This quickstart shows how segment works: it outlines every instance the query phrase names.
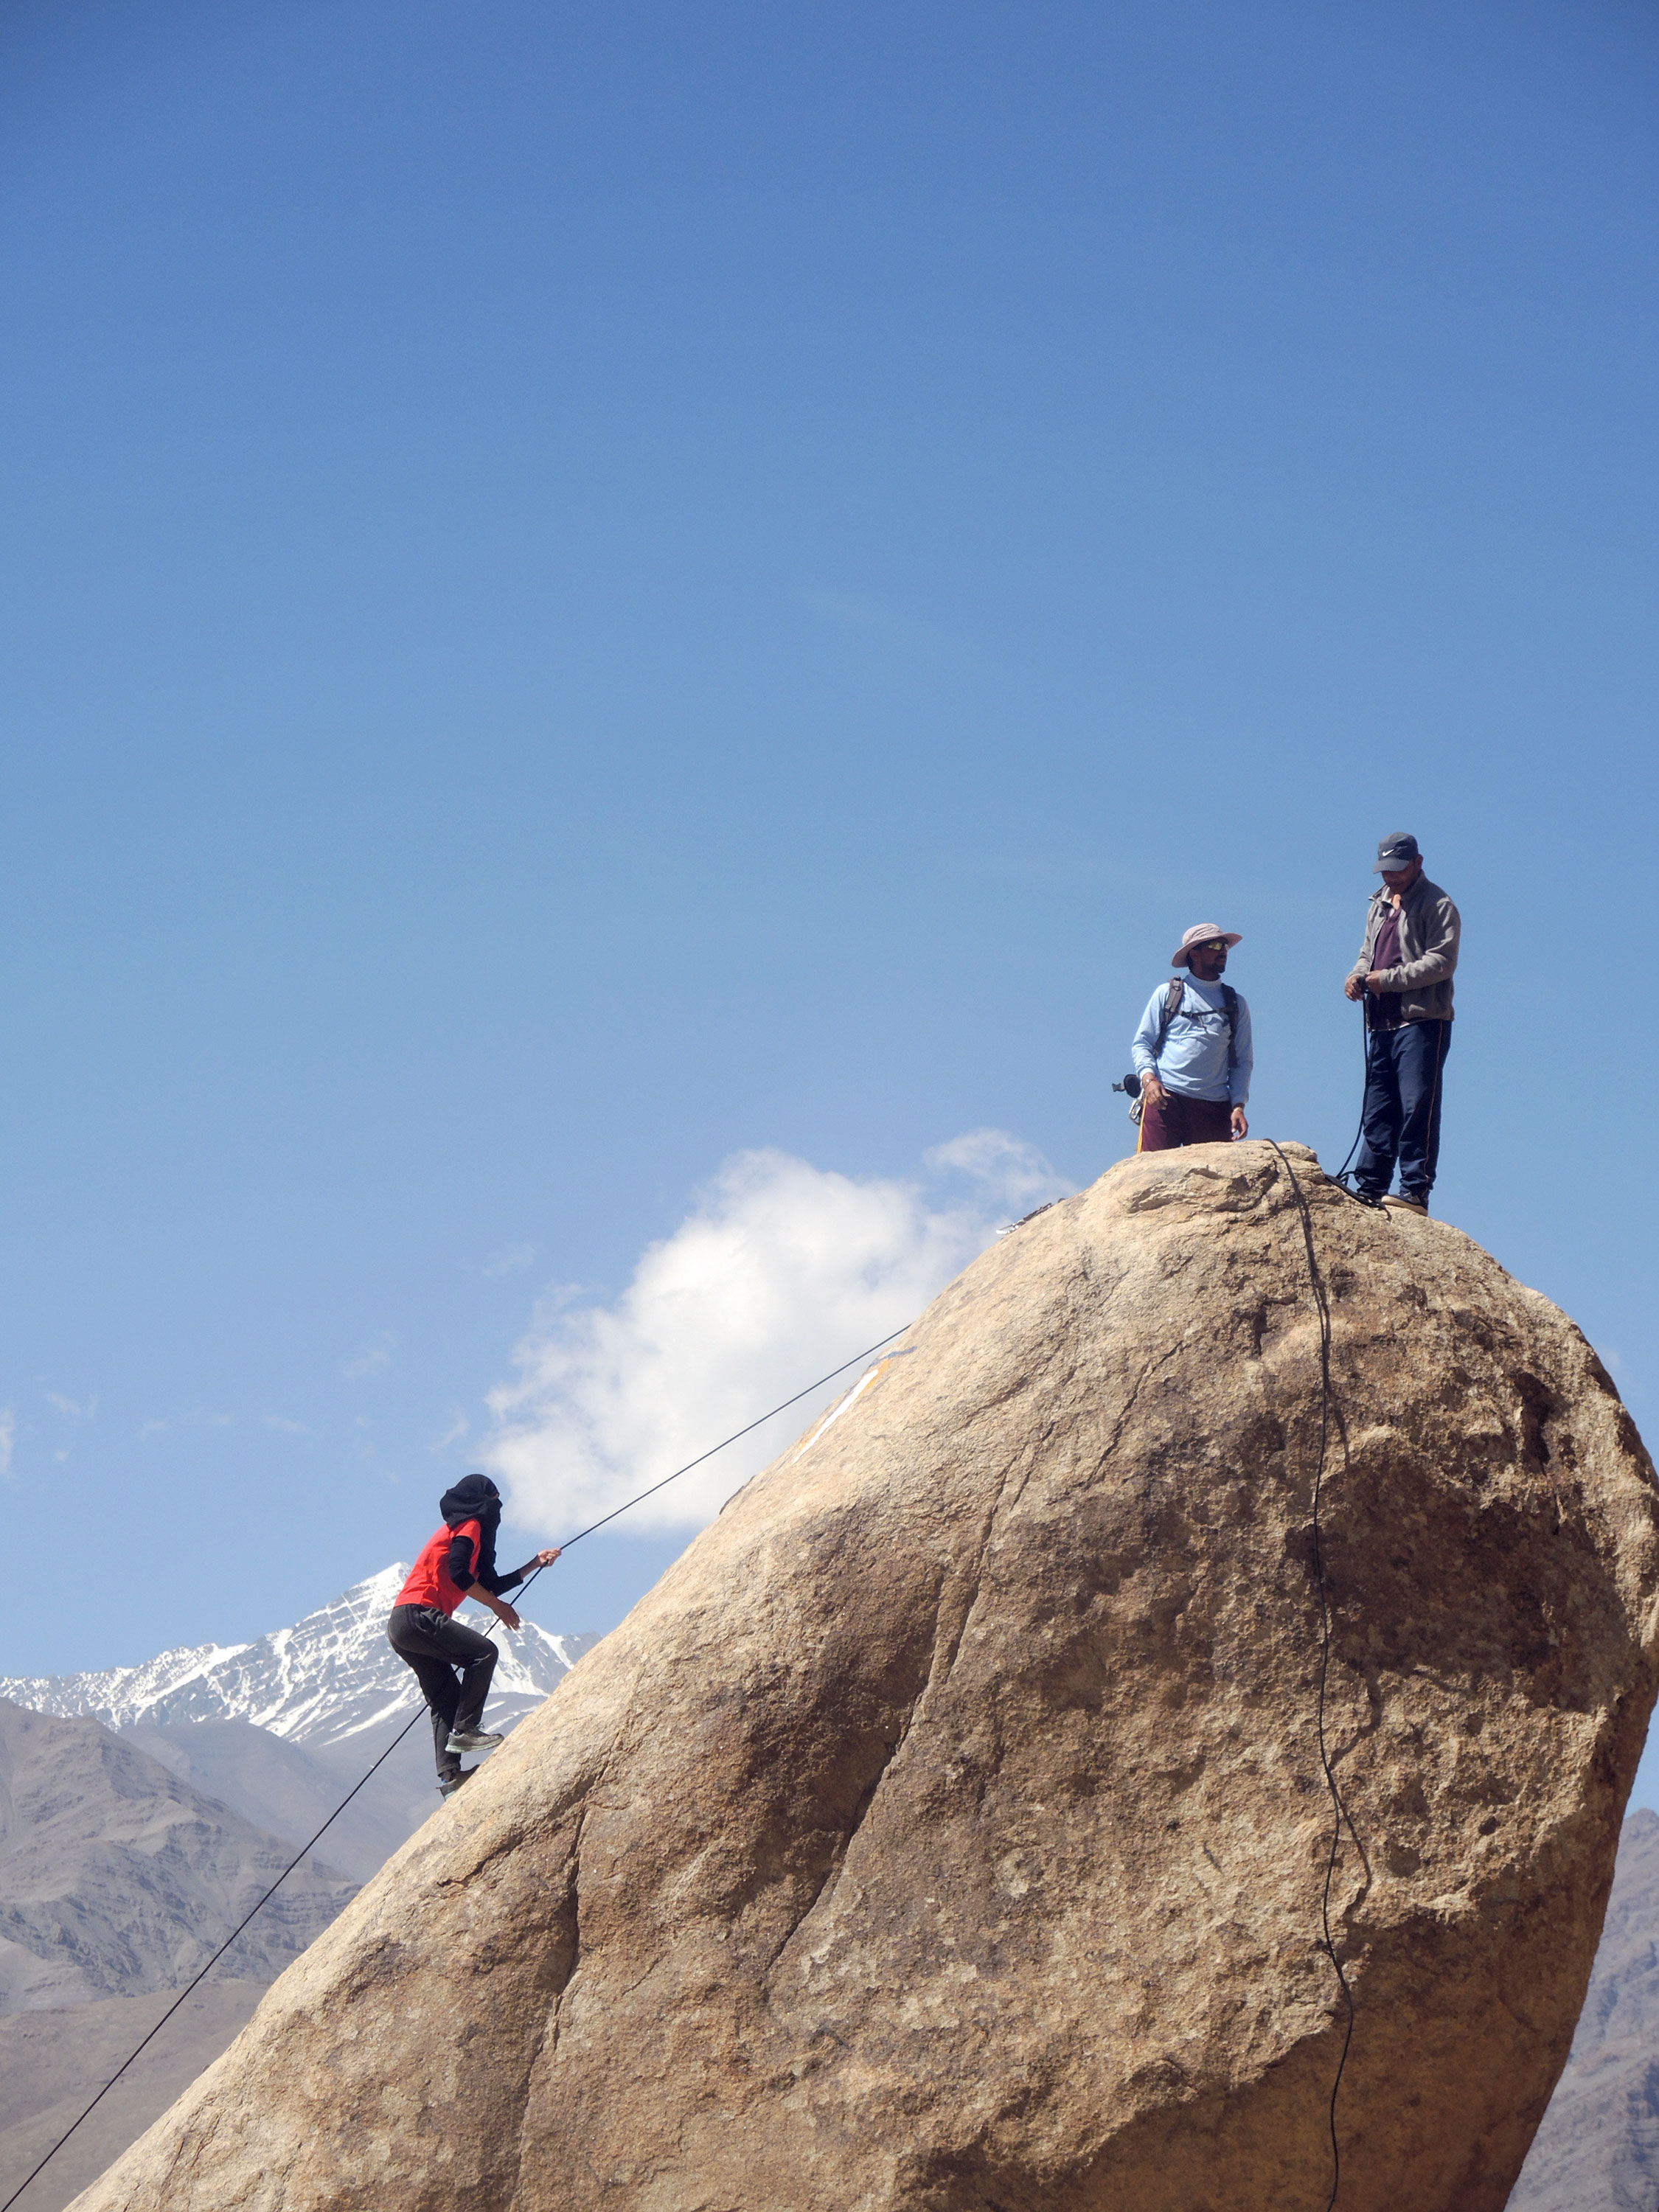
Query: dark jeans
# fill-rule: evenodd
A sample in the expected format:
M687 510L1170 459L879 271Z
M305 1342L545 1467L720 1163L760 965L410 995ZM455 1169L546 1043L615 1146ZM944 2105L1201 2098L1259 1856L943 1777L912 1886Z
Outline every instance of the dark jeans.
M1353 1172L1358 1187L1374 1197L1387 1192L1398 1161L1401 1194L1425 1202L1434 1184L1440 1138L1442 1089L1441 1073L1449 1049L1452 1023L1449 1020L1409 1022L1395 1030L1370 1031L1367 1042L1367 1071L1362 1119L1363 1139Z
M460 1771L460 1758L447 1748L451 1730L465 1733L478 1729L499 1652L497 1645L432 1607L401 1605L392 1609L386 1634L392 1649L416 1673L432 1718L437 1768L441 1780L451 1779ZM458 1681L456 1668L464 1670Z
M1168 1091L1166 1104L1161 1108L1147 1103L1143 1109L1138 1151L1143 1152L1200 1143L1231 1141L1231 1106L1228 1102L1200 1100Z

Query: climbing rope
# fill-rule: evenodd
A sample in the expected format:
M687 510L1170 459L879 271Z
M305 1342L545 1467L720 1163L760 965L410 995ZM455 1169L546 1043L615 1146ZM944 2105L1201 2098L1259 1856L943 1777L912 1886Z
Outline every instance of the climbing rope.
M97 2094L0 2208L0 2212L9 2212L33 2183L179 2009L386 1759L390 1758L425 1715L423 1704L280 1874ZM848 1360L571 1537L558 1548L562 1553L718 1454L905 1333L908 1322ZM526 1579L519 1595L523 1597L544 1569L538 1565ZM494 1635L494 1620L484 1634Z
M1352 1990L1336 1948L1330 1917L1331 1896L1345 1820L1350 1827L1328 1753L1326 1729L1327 1691L1332 1648L1332 1626L1321 1538L1321 1503L1329 1428L1331 1325L1328 1302L1318 1268L1309 1206L1293 1170L1276 1140L1268 1138L1290 1183L1300 1218L1319 1329L1320 1365L1320 1418L1318 1449L1312 1492L1312 1558L1319 1604L1321 1645L1316 1711L1316 1734L1320 1764L1332 1802L1333 1828L1325 1870L1321 1906L1323 1946L1336 1977L1346 2008L1346 2024L1341 2050L1329 2094L1328 2120L1333 2178L1325 2212L1334 2212L1340 2185L1340 2155L1337 2122L1338 2097L1354 2032L1355 2006Z
M1329 1179L1348 1192L1347 1177L1351 1164L1363 1139L1364 1126L1364 1096L1370 1069L1369 1006L1363 994L1360 1001L1363 1081L1360 1117L1355 1134L1343 1163Z

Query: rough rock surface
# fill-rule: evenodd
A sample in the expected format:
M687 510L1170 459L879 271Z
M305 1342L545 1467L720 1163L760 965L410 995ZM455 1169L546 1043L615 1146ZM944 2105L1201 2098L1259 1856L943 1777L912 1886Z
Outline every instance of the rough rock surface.
M1300 1221L1274 1151L1250 1142L1126 1160L985 1254L933 1304L894 1356L742 1492L640 1606L278 1982L234 2045L80 2203L85 2212L834 2212L892 2205L946 2212L1318 2212L1330 2187L1327 2116L1343 2019L1318 1929L1330 1818L1314 1739L1320 1634L1309 1517L1320 1414L1317 1339ZM1358 2012L1339 2108L1344 2212L1498 2212L1569 2050L1655 1686L1656 1491L1652 1468L1606 1374L1572 1324L1450 1226L1353 1205L1294 1146L1332 1310L1334 1407L1323 1528L1334 1633L1327 1729L1349 1815L1331 1909Z

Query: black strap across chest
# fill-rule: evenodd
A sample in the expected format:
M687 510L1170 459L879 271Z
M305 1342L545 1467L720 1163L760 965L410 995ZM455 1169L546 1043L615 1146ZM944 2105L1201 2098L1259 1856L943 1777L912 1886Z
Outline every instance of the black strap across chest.
M1218 1010L1208 1006L1200 1000L1196 1010L1188 1010L1184 1004L1187 982L1183 977L1172 978L1165 992L1158 1045L1160 1054L1170 1024L1178 1016L1196 1023L1218 1012L1224 1012L1228 1025L1229 1066L1236 1063L1238 995L1231 985L1220 984L1224 1006Z

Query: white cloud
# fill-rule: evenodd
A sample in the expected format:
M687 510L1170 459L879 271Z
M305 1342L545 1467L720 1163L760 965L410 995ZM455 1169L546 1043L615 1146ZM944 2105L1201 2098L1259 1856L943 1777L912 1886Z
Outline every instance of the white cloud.
M389 1331L382 1331L378 1339L356 1355L342 1364L341 1373L345 1379L354 1381L370 1379L386 1371L392 1364L397 1342L396 1337Z
M59 1393L47 1391L47 1401L64 1418L74 1419L90 1419L95 1418L98 1402L94 1397L83 1404Z
M235 1425L236 1416L230 1413L213 1413L202 1408L196 1408L177 1418L176 1425L186 1429L203 1426L228 1428ZM174 1417L155 1417L142 1424L137 1433L142 1441L173 1432L175 1424Z
M483 1266L482 1272L486 1277L498 1277L526 1269L533 1264L535 1255L533 1245L526 1243L492 1255Z
M514 1357L516 1376L489 1395L495 1426L482 1462L504 1481L516 1520L554 1534L591 1522L833 1367L908 1322L994 1237L1000 1220L1069 1188L1032 1147L1000 1131L975 1131L927 1155L928 1182L847 1177L773 1150L740 1153L726 1162L674 1234L645 1250L624 1292L609 1307L573 1306L568 1292L544 1300ZM812 1415L809 1401L627 1516L626 1528L637 1534L700 1526Z
M0 1479L9 1478L11 1474L15 1434L15 1412L9 1406L0 1409Z
M264 1426L280 1433L306 1437L312 1435L312 1430L303 1422L270 1412L266 1412L260 1417Z
M1066 1194L1072 1187L1056 1176L1048 1160L1034 1147L1003 1131L983 1128L967 1133L926 1153L924 1164L937 1176L952 1172L968 1176L981 1186L988 1200L995 1200L1012 1210L1025 1211Z
M470 1424L464 1412L458 1407L448 1427L444 1433L431 1442L426 1448L429 1453L435 1454L442 1452L468 1436Z

